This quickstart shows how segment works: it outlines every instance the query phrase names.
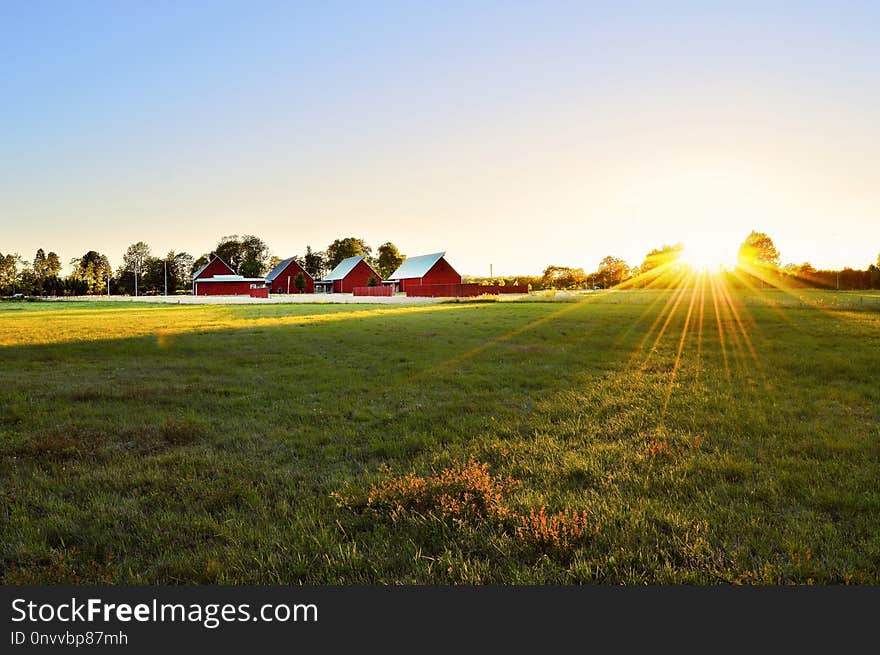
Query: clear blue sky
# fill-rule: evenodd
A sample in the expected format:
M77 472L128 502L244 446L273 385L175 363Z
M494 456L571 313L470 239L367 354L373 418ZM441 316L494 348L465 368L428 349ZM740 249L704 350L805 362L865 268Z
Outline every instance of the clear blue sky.
M551 263L594 268L602 256L613 253L637 264L648 248L680 240L727 253L753 228L770 232L786 261L863 267L877 258L880 242L880 3L776 3L398 2L5 2L0 5L0 248L31 258L38 247L57 251L65 261L92 248L106 253L116 265L127 244L145 239L157 254L171 249L205 253L226 233L258 233L280 257L303 252L307 243L322 249L337 236L360 235L375 245L391 239L410 256L440 250L464 273L536 273Z

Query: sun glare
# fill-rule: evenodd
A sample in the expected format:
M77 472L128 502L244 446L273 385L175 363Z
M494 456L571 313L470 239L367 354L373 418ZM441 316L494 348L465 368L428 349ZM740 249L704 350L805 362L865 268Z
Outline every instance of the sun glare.
M687 244L679 258L681 262L699 272L716 272L732 266L735 262L735 254L731 253L725 245L707 241Z

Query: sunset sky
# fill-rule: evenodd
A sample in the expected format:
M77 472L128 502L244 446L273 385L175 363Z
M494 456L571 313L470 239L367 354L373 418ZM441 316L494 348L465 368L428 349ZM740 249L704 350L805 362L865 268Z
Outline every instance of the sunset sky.
M144 239L157 254L172 249L201 255L226 234L257 233L280 257L303 253L307 244L322 249L336 237L361 236L374 246L391 239L409 256L446 249L450 261L464 274L537 274L549 263L593 269L610 253L637 265L651 247L679 241L729 257L752 228L770 233L786 262L865 268L880 253L880 12L878 2L775 3L400 2L5 2L0 11L0 248L30 258L38 247L57 251L65 261L92 248L107 254L116 266L126 245Z

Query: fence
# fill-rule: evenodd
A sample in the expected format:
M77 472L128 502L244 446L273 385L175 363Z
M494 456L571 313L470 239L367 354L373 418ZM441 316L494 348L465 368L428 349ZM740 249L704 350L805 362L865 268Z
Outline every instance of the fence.
M494 286L489 286L472 283L465 284L440 284L416 286L412 285L407 285L407 295L413 297L474 297L482 295L491 295L525 293L529 292L527 286L522 285Z
M393 287L390 285L380 285L382 286L366 287L352 287L353 296L389 297L393 295Z

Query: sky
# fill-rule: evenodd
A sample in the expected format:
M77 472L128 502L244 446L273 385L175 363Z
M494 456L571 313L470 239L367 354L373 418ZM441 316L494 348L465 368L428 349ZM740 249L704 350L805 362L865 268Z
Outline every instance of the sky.
M257 234L281 258L324 247L337 237L359 236L375 247L390 239L408 256L440 251L463 274L539 274L549 263L594 270L606 254L638 264L650 248L679 241L732 260L738 245L753 228L771 235L786 262L863 268L877 259L880 242L880 4L840 2L427 2L55 2L3 0L0 4L0 252L57 251L64 262L94 248L118 265L126 245L143 239L158 255L173 249L200 256L227 234Z

